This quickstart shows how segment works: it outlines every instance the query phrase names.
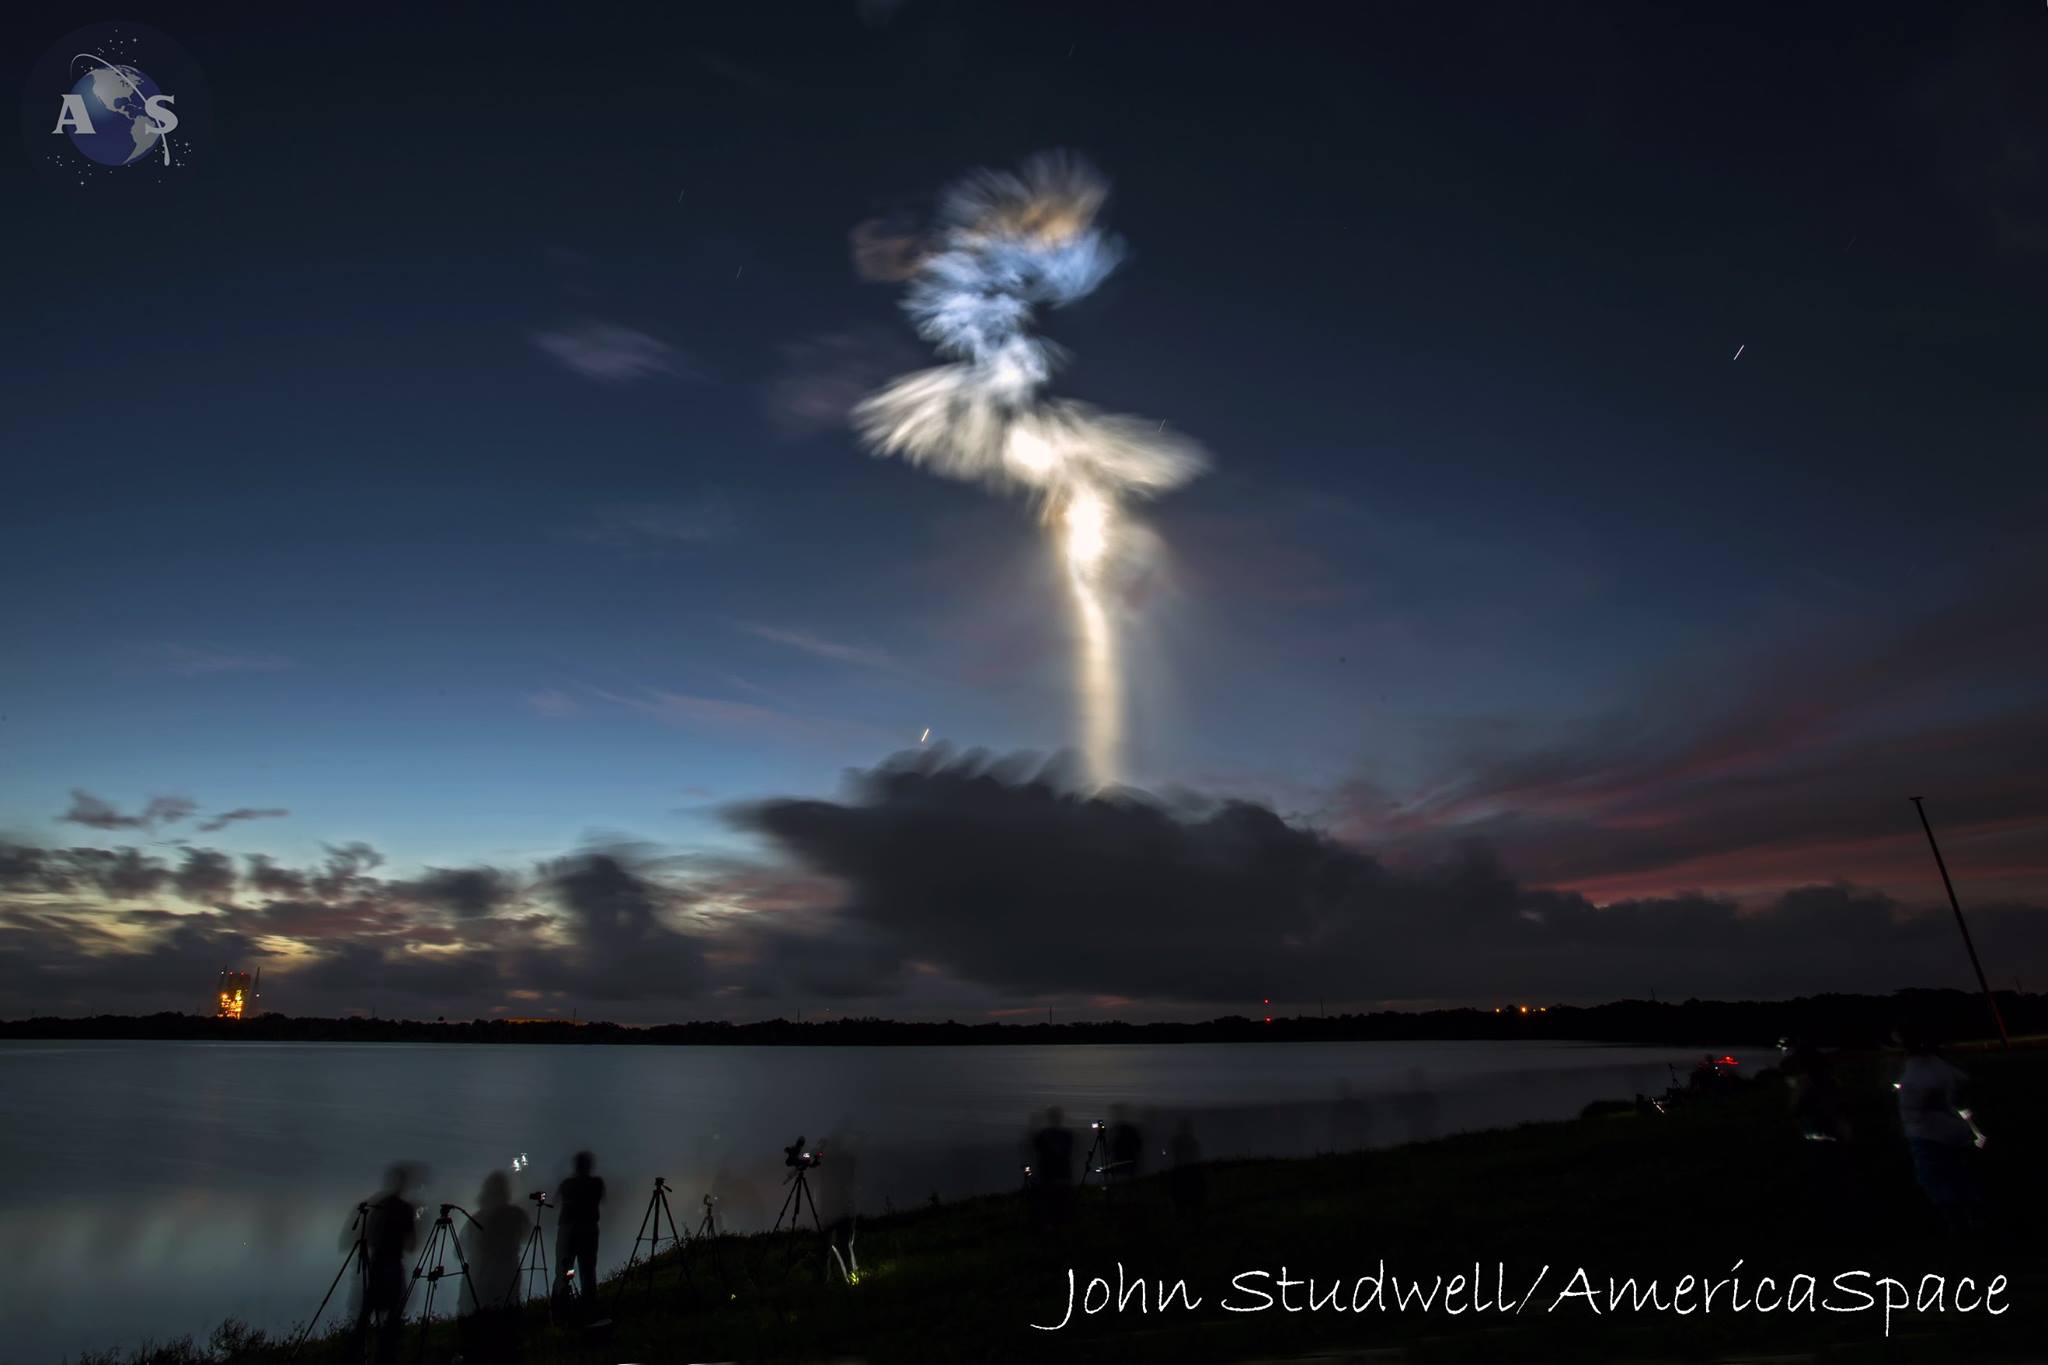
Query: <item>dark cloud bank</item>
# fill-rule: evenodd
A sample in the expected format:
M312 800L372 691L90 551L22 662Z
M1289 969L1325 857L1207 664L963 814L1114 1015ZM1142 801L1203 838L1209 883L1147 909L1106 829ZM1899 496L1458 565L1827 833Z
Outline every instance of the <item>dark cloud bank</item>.
M665 855L646 847L595 848L527 868L432 869L413 879L379 877L380 857L364 844L331 847L323 864L302 870L192 847L168 861L131 848L0 846L0 995L8 1014L188 1008L227 964L266 965L266 1003L303 1015L361 1010L456 1017L559 1010L638 1021L775 1013L796 1002L866 1002L879 1013L919 1001L1129 998L1126 1014L1187 1005L1240 1011L1266 995L1284 1003L1713 996L1761 999L1825 991L1968 985L1968 969L1948 914L1843 885L1806 886L1759 908L1688 895L1595 906L1578 894L1523 886L1482 844L1464 844L1422 869L1394 871L1363 851L1241 800L1076 795L1056 764L923 750L854 777L842 800L768 800L729 811L733 824L760 837L765 853L751 862ZM1978 944L2003 986L2048 966L2048 914L2027 905L1972 905Z

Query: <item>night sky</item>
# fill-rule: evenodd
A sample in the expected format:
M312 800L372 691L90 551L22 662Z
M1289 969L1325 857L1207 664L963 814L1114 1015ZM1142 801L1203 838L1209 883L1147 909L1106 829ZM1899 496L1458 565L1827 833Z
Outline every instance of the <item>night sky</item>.
M1996 984L2048 984L2048 554L2040 545L2048 438L2048 11L2024 3L1622 6L1125 7L855 3L549 14L140 12L197 60L210 109L181 168L63 179L33 135L7 147L0 392L0 1014L200 1007L222 967L264 967L265 1005L292 1013L747 1018L828 1009L916 1018L1066 1011L1140 1018L1388 1002L1766 995L1972 983L1908 797L1925 796ZM950 182L1055 147L1087 156L1114 184L1104 218L1131 256L1093 297L1046 316L1068 396L1165 421L1208 447L1216 467L1141 513L1171 557L1146 583L1130 726L1132 791L1094 801L1073 788L1069 625L1029 507L867 455L847 425L854 400L930 357L884 284L855 269L856 237L921 230ZM95 10L8 15L8 77L41 119L30 67Z

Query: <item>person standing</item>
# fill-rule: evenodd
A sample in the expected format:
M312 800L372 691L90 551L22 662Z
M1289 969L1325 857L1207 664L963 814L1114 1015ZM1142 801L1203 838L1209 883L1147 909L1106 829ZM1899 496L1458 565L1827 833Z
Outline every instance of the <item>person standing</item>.
M1930 1034L1916 1027L1902 1026L1895 1035L1906 1053L1895 1088L1900 1118L1918 1182L1951 1233L1976 1229L1981 1220L1981 1191L1975 1156L1988 1142L1967 1102L1967 1076L1939 1053Z
M390 1365L396 1357L406 1295L406 1264L417 1240L417 1208L406 1196L416 1177L414 1168L399 1162L388 1169L385 1189L367 1204L363 1234L364 1278L355 1335L359 1355L363 1337L375 1330L375 1359L379 1365Z
M558 1191L557 1266L554 1294L558 1303L565 1302L572 1273L578 1278L578 1293L587 1301L597 1288L597 1256L600 1208L605 1194L604 1180L594 1174L594 1155L583 1150L574 1156L574 1174L563 1181Z
M1065 1220L1073 1200L1073 1166L1074 1134L1065 1126L1063 1110L1056 1105L1046 1111L1043 1125L1033 1137L1033 1182L1041 1222L1061 1225Z
M512 1306L518 1279L518 1267L530 1223L525 1211L512 1202L510 1178L502 1169L489 1172L479 1192L476 1211L468 1221L461 1238L469 1272L463 1284L461 1337L466 1359L487 1363L511 1359L517 1309Z

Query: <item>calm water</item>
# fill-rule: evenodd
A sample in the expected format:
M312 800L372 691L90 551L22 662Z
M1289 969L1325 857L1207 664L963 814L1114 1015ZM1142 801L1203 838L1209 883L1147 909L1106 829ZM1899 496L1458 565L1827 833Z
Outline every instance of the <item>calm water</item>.
M0 1360L25 1365L187 1333L202 1337L229 1315L278 1331L308 1316L341 1263L347 1219L394 1158L428 1166L422 1198L472 1204L484 1174L528 1155L516 1186L553 1189L577 1147L593 1148L610 1189L602 1259L623 1261L655 1175L670 1179L680 1220L696 1222L701 1194L717 1192L722 1223L739 1231L769 1224L782 1198L781 1148L801 1133L828 1152L813 1178L825 1216L1013 1187L1028 1117L1057 1103L1077 1129L1127 1103L1157 1152L1177 1118L1191 1116L1206 1155L1294 1154L1396 1143L1458 1130L1574 1115L1587 1101L1663 1089L1667 1062L1687 1063L1697 1051L1548 1043L1424 1043L946 1048L710 1048L113 1042L0 1043L0 1244L10 1249L0 1285Z

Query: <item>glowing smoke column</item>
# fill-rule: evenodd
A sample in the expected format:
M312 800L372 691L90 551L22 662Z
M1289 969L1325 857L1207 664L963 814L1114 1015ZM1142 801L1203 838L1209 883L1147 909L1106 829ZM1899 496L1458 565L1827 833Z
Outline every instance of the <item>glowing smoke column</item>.
M903 376L857 406L855 423L875 453L897 455L949 477L1029 492L1062 547L1081 645L1076 681L1082 708L1083 750L1096 783L1111 784L1121 776L1124 695L1116 587L1146 552L1146 538L1132 532L1122 504L1168 491L1195 477L1207 463L1200 447L1149 422L1041 394L1063 353L1030 331L1037 308L1070 304L1091 292L1120 263L1122 246L1094 225L1108 186L1082 162L1049 154L1030 161L1018 175L978 172L947 194L939 225L916 264L903 305L920 333L953 363Z

